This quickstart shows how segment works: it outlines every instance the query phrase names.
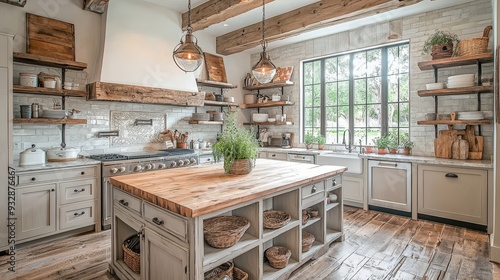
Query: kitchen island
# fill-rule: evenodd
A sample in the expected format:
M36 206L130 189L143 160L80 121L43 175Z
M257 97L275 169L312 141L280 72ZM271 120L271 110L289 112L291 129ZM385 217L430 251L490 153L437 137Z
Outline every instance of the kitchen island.
M246 175L224 175L222 163L187 168L126 175L111 178L113 189L113 221L111 270L121 279L203 279L204 273L228 261L249 274L250 279L274 279L287 278L295 269L308 260L323 254L331 242L343 239L342 207L342 173L346 171L345 167L286 162L277 163L272 160L258 159L253 171ZM250 226L238 243L227 249L216 249L205 243L203 233L203 221L209 218L228 215L241 216L250 221ZM271 246L284 246L291 250L292 254L287 266L282 269L273 269L267 262L263 262L264 251ZM140 272L137 266L135 272L124 263L123 242L132 236L140 234ZM291 216L290 222L281 228L271 230L263 227L263 211L270 209L285 211ZM302 232L307 232L315 235L315 241L308 252L302 252ZM303 222L302 209L317 209L320 215ZM327 201L328 194L336 194L337 200Z

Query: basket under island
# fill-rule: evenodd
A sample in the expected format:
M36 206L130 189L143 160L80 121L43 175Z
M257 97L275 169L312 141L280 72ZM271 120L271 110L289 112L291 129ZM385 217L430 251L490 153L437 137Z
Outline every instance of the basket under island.
M249 279L286 279L292 272L309 259L324 254L332 242L343 239L342 173L346 171L345 167L257 159L253 172L246 175L232 175L224 173L222 163L125 175L111 178L113 207L112 236L112 257L110 268L120 279L174 279L204 279L205 273L229 261L249 275ZM239 241L231 247L219 249L211 247L204 241L203 220L219 216L237 216L246 218L251 224ZM292 253L287 265L281 269L272 268L264 258L265 249L273 246L285 246ZM284 211L292 217L287 224L277 229L265 229L263 225L263 212L270 209ZM140 236L140 255L131 256L128 251L124 260L124 242L135 234ZM302 232L313 234L316 240L307 252L302 252ZM319 214L315 218L303 219L303 210L317 210ZM338 200L330 201L328 194L336 194Z

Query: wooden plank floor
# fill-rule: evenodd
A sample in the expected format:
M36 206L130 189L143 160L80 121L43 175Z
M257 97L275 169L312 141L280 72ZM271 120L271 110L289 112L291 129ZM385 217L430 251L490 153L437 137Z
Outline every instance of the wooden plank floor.
M357 208L345 207L344 219L345 229L345 241L333 243L327 253L319 258L305 264L290 277L294 280L313 279L476 279L500 279L500 266L488 261L489 250L488 245L488 236L484 233L427 221L416 221L403 217L372 211L366 211ZM93 279L118 279L107 272L110 255L110 230L99 233L86 234L25 248L19 249L16 256L17 261L16 274L8 271L7 256L0 256L0 279L25 279L29 280L70 279L80 280Z

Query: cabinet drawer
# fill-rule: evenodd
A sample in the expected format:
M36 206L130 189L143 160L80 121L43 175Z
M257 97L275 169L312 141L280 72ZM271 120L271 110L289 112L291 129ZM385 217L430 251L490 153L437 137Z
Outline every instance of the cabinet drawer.
M461 168L451 168L435 166L428 166L418 165L418 213L424 214L483 225L487 225L487 171Z
M287 154L283 153L279 153L269 152L267 154L267 158L270 159L280 160L287 161Z
M302 187L301 191L302 197L302 205L304 206L322 199L325 197L324 186L324 181L323 181Z
M142 213L141 208L141 201L140 199L135 197L130 194L126 193L115 188L113 188L113 200L119 205L125 208L125 209L132 210L138 213Z
M84 178L88 178L95 177L97 173L97 166L92 166L90 167L86 167L53 171L49 171L29 172L19 174L18 179L18 184L21 185L50 181L55 181L70 180Z
M79 202L90 200L92 200L96 197L94 191L97 184L97 179L88 179L69 182L60 183L58 192L59 196L59 203L62 205L70 203Z
M336 176L329 178L325 181L327 191L337 188L342 185L342 175L336 175Z
M59 208L59 229L61 230L69 228L86 226L91 225L95 223L95 202L93 199L92 201L70 204Z
M187 220L184 219L166 212L166 209L162 209L152 205L145 203L144 206L144 218L148 221L155 225L156 227L166 231L183 241L188 242L187 229Z

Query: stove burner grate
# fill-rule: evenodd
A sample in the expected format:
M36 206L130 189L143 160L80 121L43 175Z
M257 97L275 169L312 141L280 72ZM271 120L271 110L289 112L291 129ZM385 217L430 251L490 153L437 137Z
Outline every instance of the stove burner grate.
M127 160L128 158L127 156L116 154L100 154L96 155L91 155L90 158L95 160L106 161L123 160Z

